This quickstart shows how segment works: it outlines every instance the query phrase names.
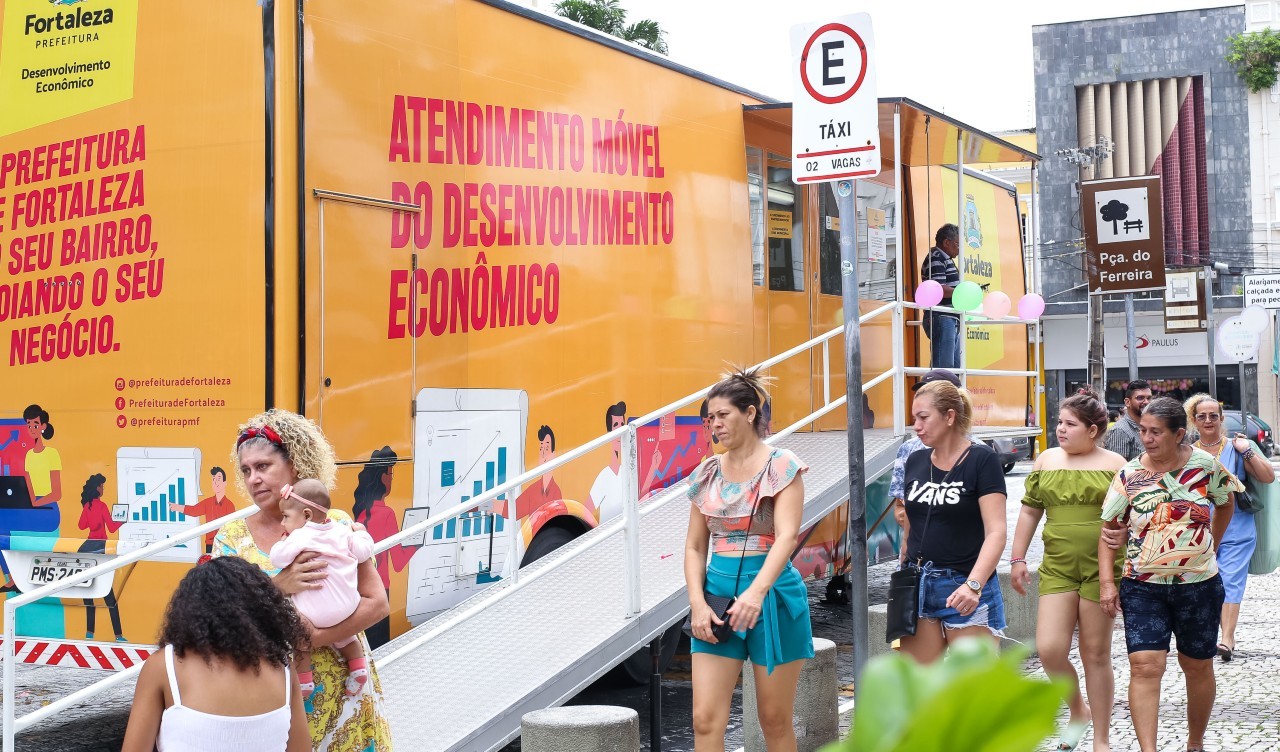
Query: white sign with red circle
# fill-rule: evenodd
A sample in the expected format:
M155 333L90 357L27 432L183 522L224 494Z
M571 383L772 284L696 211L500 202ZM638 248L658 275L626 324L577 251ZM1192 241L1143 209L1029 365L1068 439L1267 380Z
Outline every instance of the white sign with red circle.
M869 14L859 13L824 21L793 26L791 30L793 67L792 174L794 182L803 183L872 177L880 172L880 151L872 24Z

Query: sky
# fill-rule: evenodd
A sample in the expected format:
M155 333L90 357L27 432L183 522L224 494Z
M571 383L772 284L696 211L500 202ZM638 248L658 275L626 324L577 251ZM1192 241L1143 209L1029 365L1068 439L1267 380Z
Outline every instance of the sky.
M984 0L980 2L925 0L871 0L861 3L797 0L622 0L631 21L652 17L666 30L672 60L776 99L791 101L790 26L856 12L870 13L874 29L878 96L906 96L985 131L1000 131L1034 127L1032 25L1242 4L1207 0L1076 0L1072 2L1037 2L1033 0ZM553 0L537 0L537 6L549 11Z

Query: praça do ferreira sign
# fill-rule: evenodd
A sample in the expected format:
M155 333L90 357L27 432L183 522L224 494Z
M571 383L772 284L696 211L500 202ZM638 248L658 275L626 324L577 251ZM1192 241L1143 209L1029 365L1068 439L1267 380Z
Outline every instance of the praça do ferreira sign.
M1086 266L1091 294L1123 293L1165 288L1165 282L1161 190L1159 175L1088 181L1082 183L1081 214L1084 233Z

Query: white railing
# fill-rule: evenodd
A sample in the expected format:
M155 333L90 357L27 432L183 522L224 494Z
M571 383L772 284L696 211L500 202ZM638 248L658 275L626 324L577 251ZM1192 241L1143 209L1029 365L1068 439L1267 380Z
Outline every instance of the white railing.
M641 508L639 496L638 429L705 398L711 385L648 413L509 480L462 504L404 529L378 542L374 550L377 554L506 495L513 500L522 486L560 467L620 439L624 494L621 524L576 544L573 551L522 576L517 565L508 566L511 582L498 593L433 621L428 630L379 660L383 666L396 661L419 646L468 619L495 602L500 601L619 532L624 535L627 578L627 619L638 617L642 608L639 557L640 520L647 510ZM125 554L73 576L4 601L3 690L3 752L14 752L15 736L40 721L90 699L134 677L142 667L138 664L16 719L15 611L20 607L147 558L176 545L214 531L230 520L245 518L259 511L254 505L223 518L199 526L174 537ZM906 309L920 309L914 303L892 300L858 317L860 326L889 313L893 319L893 365L863 382L864 392L893 378L894 434L904 435L905 376L925 374L929 368L904 366L902 330ZM770 436L766 441L773 444L847 404L844 389L832 400L830 342L845 333L842 325L757 364L755 368L764 370L818 347L822 349L823 406ZM521 530L514 503L507 504L508 557L519 552ZM962 375L1034 378L1039 385L1038 370L956 369ZM1015 319L992 320L982 319L975 324L1018 324L1039 327L1039 322ZM935 312L963 313L946 307L934 307Z
M3 752L13 752L15 748L15 735L37 722L91 698L121 683L135 675L142 668L140 664L95 683L19 718L15 714L16 690L16 610L20 607L54 595L64 590L90 581L101 575L112 574L118 569L145 559L180 544L217 530L228 521L245 518L258 512L257 506L249 506L217 520L200 525L179 535L154 543L122 555L72 576L42 586L34 590L5 600L4 608L3 679Z

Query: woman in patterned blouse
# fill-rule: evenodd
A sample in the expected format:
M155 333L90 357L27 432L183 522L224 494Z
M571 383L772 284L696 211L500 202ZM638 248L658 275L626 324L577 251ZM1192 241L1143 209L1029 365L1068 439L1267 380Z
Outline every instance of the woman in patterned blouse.
M1188 420L1180 402L1163 396L1152 401L1142 413L1139 426L1145 451L1117 472L1103 506L1102 517L1108 528L1127 528L1123 574L1118 590L1114 578L1115 551L1103 540L1099 546L1101 606L1111 616L1122 610L1130 665L1129 703L1141 752L1156 752L1161 679L1166 665L1171 636L1177 636L1178 661L1187 679L1188 752L1201 750L1216 691L1213 665L1224 589L1214 553L1232 517L1232 493L1244 488L1212 455L1183 443Z

